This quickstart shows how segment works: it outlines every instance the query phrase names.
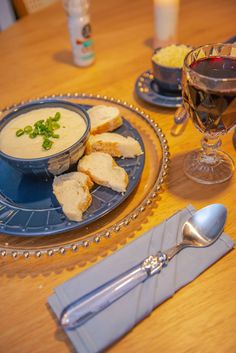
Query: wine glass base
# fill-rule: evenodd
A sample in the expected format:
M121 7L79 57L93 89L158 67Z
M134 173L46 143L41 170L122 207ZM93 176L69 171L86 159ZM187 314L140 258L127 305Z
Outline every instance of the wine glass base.
M187 177L198 183L207 184L213 184L222 183L230 179L234 172L235 167L233 161L230 156L226 153L222 151L217 151L214 157L208 156L204 156L201 149L199 149L191 152L186 155L184 162L184 172Z

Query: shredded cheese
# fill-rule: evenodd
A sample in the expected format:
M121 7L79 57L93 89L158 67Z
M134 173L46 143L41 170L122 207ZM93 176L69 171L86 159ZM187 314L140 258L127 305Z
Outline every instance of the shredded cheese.
M160 49L152 58L155 63L165 66L180 68L183 66L184 59L187 54L191 51L191 48L190 48L185 45L171 45Z

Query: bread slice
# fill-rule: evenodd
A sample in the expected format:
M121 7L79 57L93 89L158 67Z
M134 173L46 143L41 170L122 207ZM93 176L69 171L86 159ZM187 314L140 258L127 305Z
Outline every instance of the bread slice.
M57 184L69 180L74 180L76 181L83 186L87 186L89 190L93 187L94 184L91 179L87 174L81 172L75 171L77 172L72 172L64 174L61 175L54 178L53 186L57 187Z
M92 134L96 134L105 132L112 131L121 126L123 122L118 108L109 106L102 105L98 105L89 109L87 112L89 116L91 124L91 132Z
M83 213L90 205L92 201L92 197L89 190L93 185L93 183L89 177L89 176L83 173L76 172L72 172L54 178L53 185L53 191L58 201L61 205L64 213L70 220L77 221L81 221Z
M87 143L86 148L86 154L89 154L95 151L99 151L102 152L107 153L114 157L118 157L133 158L139 155L143 154L141 147L138 141L131 137L125 137L119 134L113 133L104 133L95 135L91 135Z
M128 184L129 180L128 176L126 172L122 167L118 166L114 160L109 154L101 152L94 152L85 156L79 161L78 166L78 170L87 174L88 174L95 183L108 187L116 191L121 192L125 192Z

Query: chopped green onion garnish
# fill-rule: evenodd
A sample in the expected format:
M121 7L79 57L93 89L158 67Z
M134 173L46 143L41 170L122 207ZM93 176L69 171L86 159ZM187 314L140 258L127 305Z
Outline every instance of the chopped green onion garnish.
M42 146L45 150L47 150L51 149L53 142L54 141L52 141L47 138L45 138L43 143Z
M40 135L43 137L43 141L42 146L45 150L49 150L52 146L54 142L49 139L50 137L59 139L60 135L59 134L55 134L54 131L60 128L60 124L57 122L61 117L61 116L60 112L56 112L55 116L53 117L49 117L48 119L44 120L42 119L35 122L33 127L29 125L24 128L25 129L20 129L16 131L16 136L20 136L24 134L24 133L28 134L31 139L33 139Z
M20 129L16 131L16 136L19 137L23 135L24 134L24 130Z
M60 112L56 112L55 116L51 119L54 121L58 121L59 120L61 116Z
M59 124L56 122L52 122L52 129L55 130L60 128L60 124Z
M51 137L55 138L59 138L60 136L61 135L52 133L51 136Z
M37 127L43 124L44 122L44 120L42 119L38 121L33 125L36 127Z
M31 132L32 132L33 129L32 126L29 125L25 127L24 130L25 133L28 134Z
M29 136L29 137L33 139L34 137L35 139L38 134L38 133L34 131L30 133Z
M42 133L40 134L47 138L50 137L51 137L53 132L49 131L45 131Z
M48 130L52 130L52 122L51 118L48 118L45 123L45 125Z

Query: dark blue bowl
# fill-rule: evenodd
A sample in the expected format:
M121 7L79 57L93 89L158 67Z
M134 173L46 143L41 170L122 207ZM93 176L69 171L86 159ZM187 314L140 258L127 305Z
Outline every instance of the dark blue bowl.
M0 122L0 132L6 124L11 120L16 118L22 114L30 111L48 107L58 107L67 109L77 113L83 118L86 124L86 130L81 138L76 143L64 150L55 154L45 157L31 159L15 158L0 151L0 157L16 169L21 171L22 173L39 177L51 177L62 173L73 167L84 153L85 145L90 133L90 120L86 111L77 105L66 101L54 100L46 101L42 101L20 106L5 116Z
M182 71L182 67L180 68L172 67L161 65L157 63L152 59L153 75L160 89L164 91L177 92L181 91ZM153 57L158 51L163 48L156 48L154 52ZM192 49L193 48L189 46L189 48L191 48Z

